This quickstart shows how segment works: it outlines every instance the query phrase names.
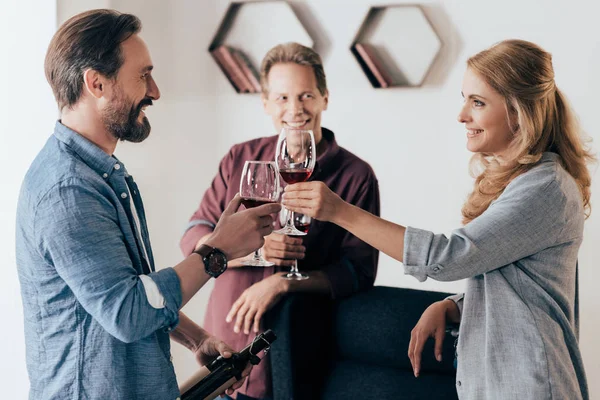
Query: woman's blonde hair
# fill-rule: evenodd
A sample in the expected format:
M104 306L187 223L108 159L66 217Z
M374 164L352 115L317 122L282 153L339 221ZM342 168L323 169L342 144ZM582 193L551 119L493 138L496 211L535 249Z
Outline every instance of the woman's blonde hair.
M489 206L492 201L498 198L513 179L533 168L542 156L542 152L553 152L559 155L561 163L565 169L576 181L581 192L586 218L590 213L590 191L591 177L586 163L595 159L584 143L577 119L562 93L555 85L551 54L534 44L523 40L505 40L471 57L467 62L468 67L505 98L508 120L514 135L508 150L500 162L491 154L477 153L471 160L471 170L476 179L473 192L469 196L462 209L463 223L468 223L483 213Z

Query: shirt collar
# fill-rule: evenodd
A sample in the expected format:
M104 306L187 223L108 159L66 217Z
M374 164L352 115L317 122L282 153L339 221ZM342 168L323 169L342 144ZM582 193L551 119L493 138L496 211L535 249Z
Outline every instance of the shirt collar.
M543 154L542 152L541 162L554 161L560 161L560 158L558 154L553 152L544 152Z
M317 159L317 164L316 168L318 172L322 171L327 168L339 153L340 149L336 141L334 133L330 130L322 127L322 141L325 141L325 149L321 155Z
M116 158L107 154L95 144L76 132L65 126L58 120L55 125L54 134L56 138L67 146L75 153L91 168L106 180L116 170L120 170L124 173L126 172L123 164Z

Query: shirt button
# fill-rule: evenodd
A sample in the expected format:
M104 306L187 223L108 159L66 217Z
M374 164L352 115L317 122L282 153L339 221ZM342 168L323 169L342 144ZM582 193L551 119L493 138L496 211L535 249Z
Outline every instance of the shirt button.
M127 194L125 193L121 193L121 197L124 199L128 198L127 197Z
M103 176L103 178L106 178L104 179L108 178L108 174L106 173L104 173Z
M119 165L118 163L114 165L114 169L119 170L121 168L120 163Z
M173 357L171 354L170 359L171 363L173 361Z
M457 381L457 386L460 387L461 385L461 381Z

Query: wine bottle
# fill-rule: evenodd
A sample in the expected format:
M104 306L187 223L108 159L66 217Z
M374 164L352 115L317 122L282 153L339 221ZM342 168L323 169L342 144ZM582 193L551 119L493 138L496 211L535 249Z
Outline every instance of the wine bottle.
M248 364L256 365L262 360L257 355L260 351L265 350L265 354L276 339L276 335L270 330L268 330L263 333L255 337L251 344L246 347L238 353L234 353L230 358L225 358L220 356L204 367L193 376L181 385L180 389L181 395L181 400L212 400L221 394L235 382L241 378L241 374Z

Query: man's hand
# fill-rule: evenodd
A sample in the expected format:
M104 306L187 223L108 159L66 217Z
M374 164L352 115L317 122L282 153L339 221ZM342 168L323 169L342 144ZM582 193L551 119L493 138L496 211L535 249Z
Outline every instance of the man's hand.
M278 302L282 295L288 291L288 281L282 279L282 274L275 274L253 285L249 288L245 290L232 307L226 318L226 322L230 323L235 320L234 328L234 332L239 333L242 328L245 334L249 334L251 327L255 334L259 332L261 320L265 312L272 308Z
M419 376L423 348L429 337L433 337L435 341L434 354L438 362L442 362L442 353L443 343L445 336L447 322L453 322L455 316L459 311L454 301L446 299L434 303L427 308L411 332L411 339L409 345L408 355L413 367L415 377Z
M286 266L291 267L294 263L294 259L303 259L305 256L305 248L302 244L302 239L280 234L273 233L263 239L265 239L263 247L261 250L263 257L268 261L272 262L277 266ZM244 261L253 260L254 252L244 257L228 261L228 268L234 268L245 267Z
M286 235L273 233L265 238L265 243L262 250L263 257L267 260L272 262L278 266L291 266L294 264L294 260L304 258L306 249L302 244L302 238L296 238Z
M218 248L224 252L228 259L234 259L245 256L264 245L264 237L270 234L273 229L273 217L270 215L277 213L281 207L278 203L273 203L242 211L236 212L241 203L240 195L236 195L226 208L212 234L205 242L207 245Z
M226 358L230 358L234 352L228 345L213 336L207 336L194 351L196 358L200 365L207 365L217 357L220 355ZM249 374L253 366L249 363L244 370L242 374L242 379L236 382L229 388L225 391L228 395L232 395L243 383Z

